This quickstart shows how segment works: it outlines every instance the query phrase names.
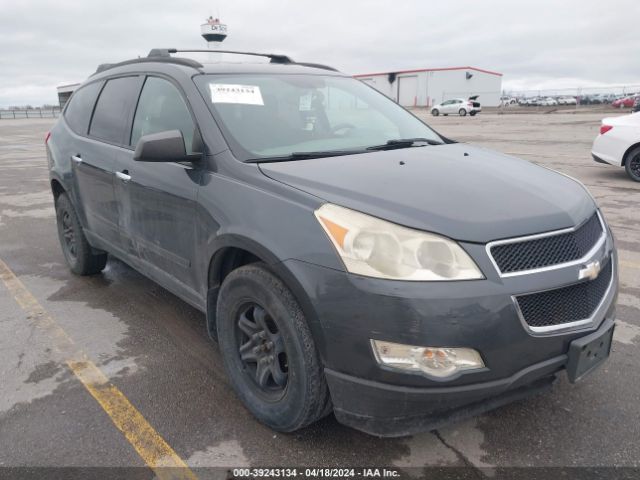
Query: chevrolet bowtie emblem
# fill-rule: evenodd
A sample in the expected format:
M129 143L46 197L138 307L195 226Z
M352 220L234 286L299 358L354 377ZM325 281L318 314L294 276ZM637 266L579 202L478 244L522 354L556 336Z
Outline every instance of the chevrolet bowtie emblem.
M593 280L597 278L601 270L601 266L599 261L595 261L588 264L583 268L579 270L579 279L585 279Z

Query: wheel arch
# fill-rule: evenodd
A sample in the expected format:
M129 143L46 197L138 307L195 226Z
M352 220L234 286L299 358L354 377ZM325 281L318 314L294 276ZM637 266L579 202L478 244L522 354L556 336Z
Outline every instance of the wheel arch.
M629 153L634 149L638 147L640 147L640 142L638 142L628 147L624 153L622 157L621 166L624 167L626 163Z
M65 185L60 178L56 175L52 175L50 179L50 186L54 199L54 201L58 199L61 194L69 192Z
M210 256L207 272L206 317L207 330L210 337L217 341L216 324L216 307L219 290L225 277L233 270L247 264L261 262L288 287L302 310L318 347L322 359L324 350L320 344L323 335L314 308L303 286L282 260L268 248L252 239L241 235L233 234L226 234L216 238L216 245Z

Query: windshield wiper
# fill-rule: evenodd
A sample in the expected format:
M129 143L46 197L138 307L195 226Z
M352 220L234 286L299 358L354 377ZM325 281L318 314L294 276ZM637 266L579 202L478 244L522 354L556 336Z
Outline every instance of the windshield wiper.
M443 143L432 139L422 138L409 138L405 139L393 139L389 140L384 144L367 147L367 150L390 150L394 149L415 147L429 145L442 145Z
M366 150L330 150L326 151L295 152L284 156L274 157L269 157L257 158L246 160L247 163L280 162L298 160L321 158L346 155L349 155L361 153L366 153Z

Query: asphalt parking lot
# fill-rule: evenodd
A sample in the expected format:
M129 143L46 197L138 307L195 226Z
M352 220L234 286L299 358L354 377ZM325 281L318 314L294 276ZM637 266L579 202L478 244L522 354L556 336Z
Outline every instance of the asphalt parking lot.
M398 439L379 439L342 427L332 416L296 434L277 434L257 422L235 398L223 372L218 348L206 335L203 315L119 261L111 259L102 276L76 277L67 270L58 243L43 141L52 120L1 120L0 127L0 270L4 282L0 282L0 467L25 466L145 466L139 447L113 422L114 412L98 400L68 359L69 352L80 352L102 372L178 458L193 468L255 466L388 466L403 469L408 476L421 477L425 466L471 467L475 477L492 476L499 467L539 466L640 467L640 210L640 185L628 179L623 169L592 162L589 150L602 116L595 114L540 114L512 115L482 114L476 117L431 117L426 111L417 111L443 135L521 157L575 177L584 182L596 198L615 233L619 250L621 287L618 310L618 324L610 362L580 383L572 386L562 377L552 392L511 405L439 431Z

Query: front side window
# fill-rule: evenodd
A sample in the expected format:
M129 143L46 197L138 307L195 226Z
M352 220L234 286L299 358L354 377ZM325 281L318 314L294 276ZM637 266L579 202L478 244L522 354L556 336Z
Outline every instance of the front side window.
M112 143L120 145L124 143L125 133L127 129L127 122L139 83L139 77L122 77L108 80L101 93L95 108L89 132L91 136Z
M73 93L64 112L64 116L68 124L73 131L81 135L86 135L88 131L89 123L95 102L103 82L95 82L80 88Z
M298 153L344 151L364 152L369 147L383 144L390 140L414 138L424 138L441 144L443 140L434 131L388 98L360 81L347 77L323 75L267 74L251 74L231 75L202 75L194 79L220 126L235 156L243 160L256 160L287 156Z
M140 138L145 135L172 130L180 130L185 140L185 149L187 154L193 154L193 141L195 126L189 110L180 93L175 86L168 81L157 77L148 77L142 90L134 119L130 145L135 146Z

